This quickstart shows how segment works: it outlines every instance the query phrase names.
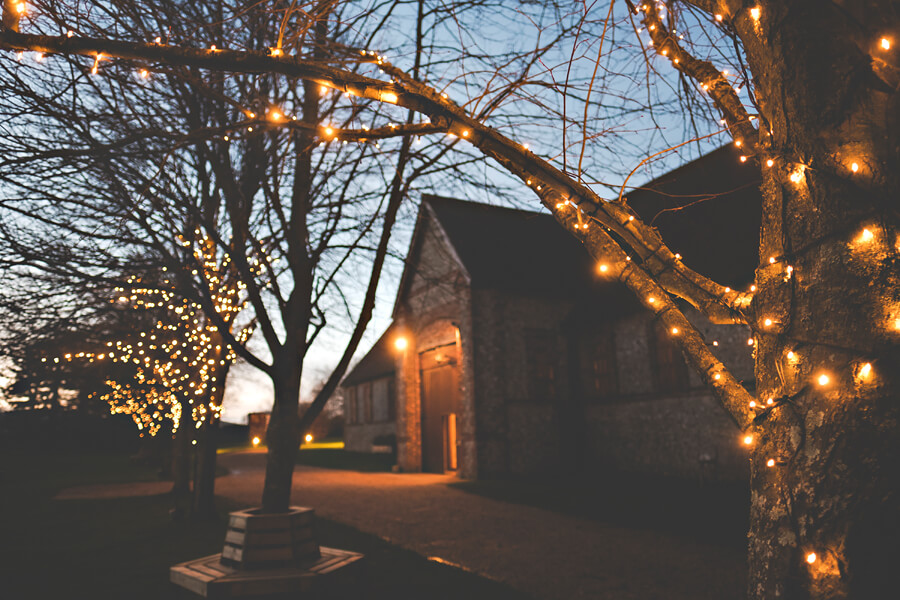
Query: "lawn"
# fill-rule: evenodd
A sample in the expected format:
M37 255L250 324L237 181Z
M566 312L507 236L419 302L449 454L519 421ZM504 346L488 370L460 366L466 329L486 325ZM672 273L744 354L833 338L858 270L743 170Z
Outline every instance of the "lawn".
M150 480L156 477L150 468L135 466L124 454L82 453L71 451L54 453L7 453L0 468L0 541L0 563L3 567L2 597L17 600L79 598L178 599L197 598L168 582L168 569L171 564L221 551L225 521L201 524L173 522L169 516L167 495L93 500L53 500L59 490L74 485ZM367 598L419 599L484 598L527 600L525 596L493 581L435 562L344 525L320 519L317 526L320 544L366 553L364 584ZM316 462L353 462L347 458L323 457L317 454ZM304 452L337 452L332 449L318 449ZM229 507L222 505L222 518Z

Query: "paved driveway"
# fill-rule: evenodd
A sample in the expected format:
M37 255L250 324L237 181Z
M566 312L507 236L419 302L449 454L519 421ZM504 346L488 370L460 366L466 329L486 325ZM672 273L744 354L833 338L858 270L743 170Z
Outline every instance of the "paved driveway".
M451 475L370 473L297 467L294 476L293 504L314 507L320 516L344 523L434 559L452 563L531 594L540 599L679 600L725 600L744 596L745 555L735 550L654 531L619 527L474 495L446 485L456 480ZM217 494L250 506L260 502L265 454L248 452L220 455L219 459L232 473L217 480Z

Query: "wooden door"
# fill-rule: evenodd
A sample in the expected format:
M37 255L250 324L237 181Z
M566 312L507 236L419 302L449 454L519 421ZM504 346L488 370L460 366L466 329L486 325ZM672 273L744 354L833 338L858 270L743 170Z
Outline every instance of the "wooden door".
M456 416L458 412L458 384L455 345L428 350L420 355L422 389L421 400L422 445L423 471L442 473L456 469Z

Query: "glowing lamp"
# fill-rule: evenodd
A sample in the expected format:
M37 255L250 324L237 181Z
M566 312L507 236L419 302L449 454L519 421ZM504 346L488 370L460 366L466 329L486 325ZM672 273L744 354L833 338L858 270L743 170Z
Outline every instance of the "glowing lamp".
M871 363L866 363L859 369L859 376L864 379L868 377L871 373L872 367Z
M773 321L770 319L768 318L764 320L764 326L768 327L772 325Z
M881 48L885 50L889 50L891 47L891 43L889 39L887 38L882 38L880 42Z
M761 14L761 10L759 7L755 7L750 9L750 14L752 18L757 22L760 18Z
M864 229L860 237L861 241L865 242L869 242L870 241L874 238L874 234L868 229Z
M396 339L394 343L396 349L400 351L405 350L408 346L408 340L404 337L401 336Z
M818 377L817 381L820 386L824 386L828 384L830 380L829 376L826 374L822 374Z
M756 406L756 402L752 400L749 403L749 407L751 408L755 408Z
M254 436L252 440L252 445L255 447L259 446L260 442L261 444L261 440L258 436Z
M766 162L766 166L768 167L772 167L774 164L774 160L772 159L768 159Z
M851 170L853 173L857 173L859 171L859 167L858 163L854 162L851 165Z
M673 335L677 335L679 333L679 329L677 327L673 327L671 331L671 332Z
M813 552L811 552L807 554L806 558L806 562L810 564L812 564L816 562L817 558L816 554Z
M767 467L771 467L770 468L775 466L775 460L773 459L768 459L766 463Z
M743 444L748 445L752 444L753 440L753 439L752 435L746 435L743 439Z
M271 48L270 51L271 56L275 57L282 56L284 51L280 48Z
M748 338L747 342L748 346L752 346L754 343L754 338Z
M304 439L306 443L311 443L313 440L313 436L310 434L306 434Z
M609 268L607 264L600 264L598 267L599 272L604 273L606 273L607 272Z

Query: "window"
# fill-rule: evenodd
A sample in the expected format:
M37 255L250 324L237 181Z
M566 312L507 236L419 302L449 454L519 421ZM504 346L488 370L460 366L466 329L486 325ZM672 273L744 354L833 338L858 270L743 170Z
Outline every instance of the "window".
M389 378L383 378L373 382L372 399L372 414L373 422L385 422L389 420Z
M556 375L558 361L557 338L555 332L549 330L533 329L525 329L526 368L528 383L528 396L534 400L553 400L556 395Z
M655 360L656 386L659 392L680 392L688 389L688 374L680 348L660 322L655 322L652 327L651 344Z
M357 407L357 386L353 386L346 390L346 401L344 409L345 421L348 426L356 423Z
M360 390L360 396L357 408L357 423L372 423L372 384L370 381L359 386Z
M616 354L613 331L610 324L604 322L600 329L586 336L582 351L581 362L584 392L587 397L600 398L615 395L618 391L618 381L616 363Z

